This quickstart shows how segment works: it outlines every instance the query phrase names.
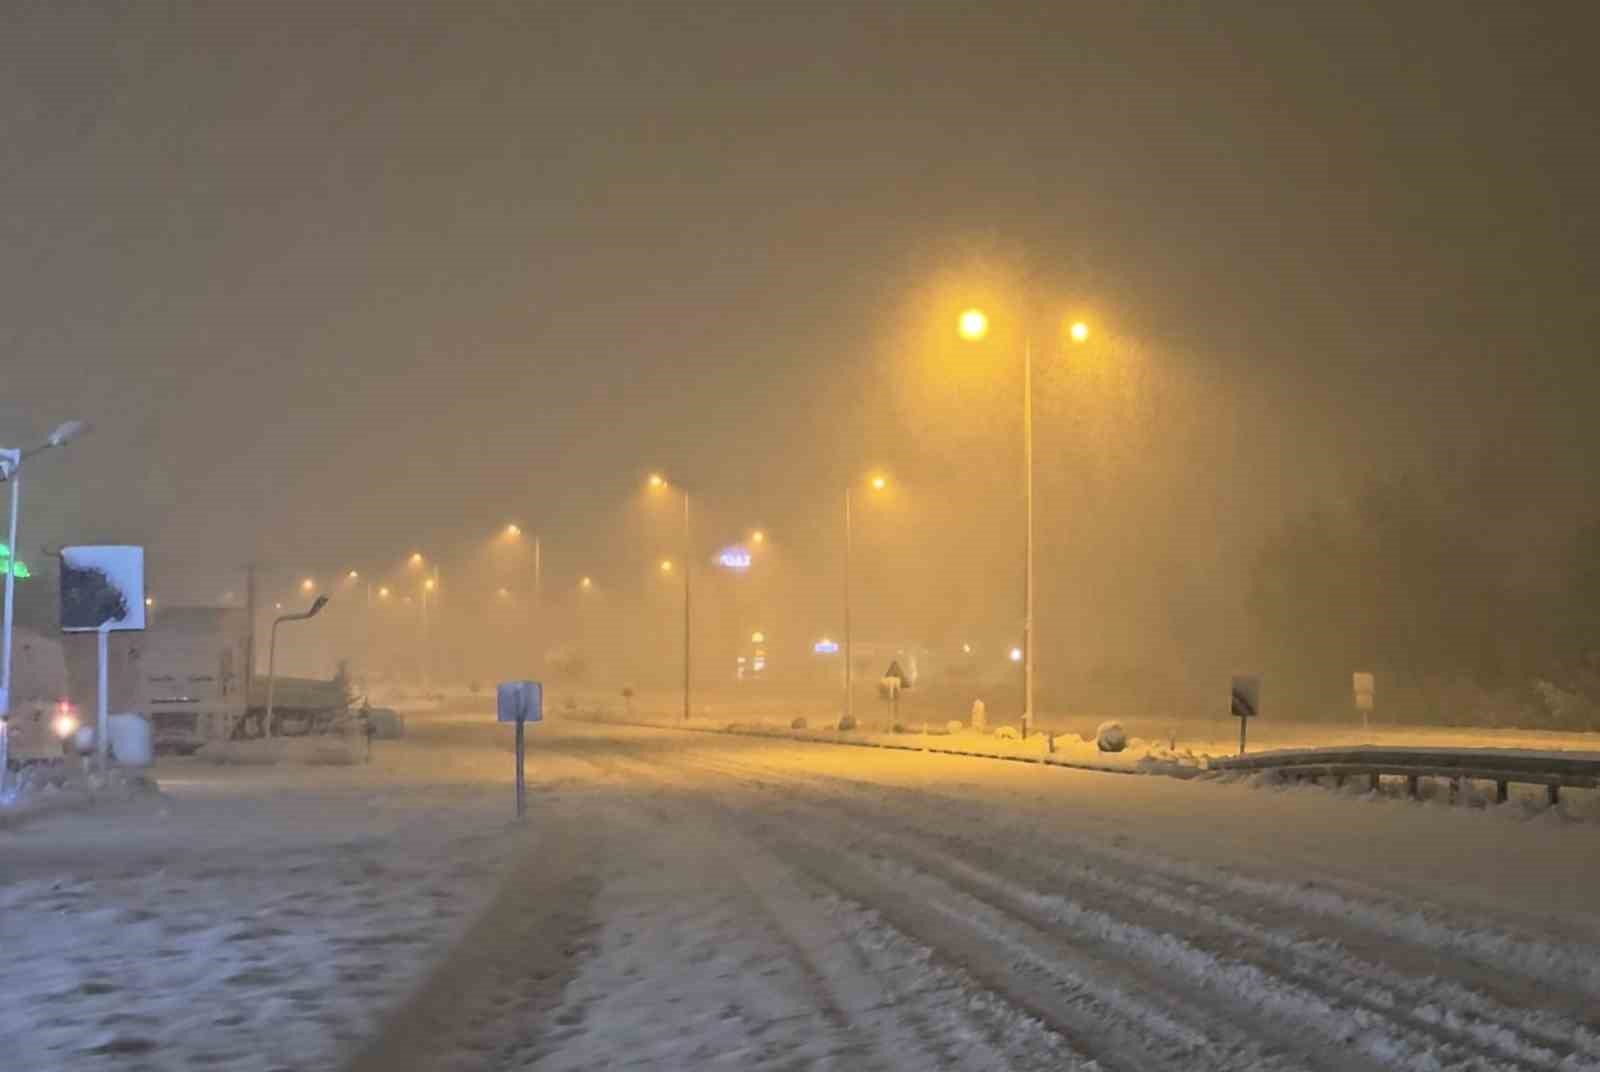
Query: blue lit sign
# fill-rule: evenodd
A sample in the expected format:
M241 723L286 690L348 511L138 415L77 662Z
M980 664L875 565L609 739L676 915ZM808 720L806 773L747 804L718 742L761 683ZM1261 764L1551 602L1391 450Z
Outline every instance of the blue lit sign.
M741 546L735 545L722 549L716 557L717 564L726 569L741 571L748 569L753 561L749 550Z
M824 639L815 643L813 649L816 654L830 655L838 653L839 649L839 644L829 639Z

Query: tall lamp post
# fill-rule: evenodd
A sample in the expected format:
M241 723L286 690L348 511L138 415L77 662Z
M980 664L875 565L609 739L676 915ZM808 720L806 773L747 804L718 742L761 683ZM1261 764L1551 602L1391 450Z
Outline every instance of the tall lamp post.
M535 656L542 661L544 654L542 596L542 535L535 533L533 540L533 592L532 605L534 641L538 649ZM506 525L502 531L505 538L509 541L520 541L524 533L522 527L514 521Z
M851 563L853 551L852 503L854 484L846 484L844 500L845 548L844 567L844 659L845 717L853 719L852 608L851 587ZM887 479L881 475L875 475L868 479L868 485L873 491L882 492L887 486Z
M263 738L271 738L274 711L276 638L278 626L285 622L307 620L316 616L328 604L328 597L320 594L307 611L282 615L275 618L270 631L266 714L263 726Z
M20 504L21 465L28 458L44 450L64 446L87 428L83 421L72 420L60 424L43 444L27 449L0 449L0 482L8 482L11 488L6 564L4 587L3 635L0 639L0 719L10 714L10 701L14 607L14 583L20 551L17 544ZM0 724L0 783L4 780L6 757L6 741L3 724Z
M692 534L690 516L690 497L687 489L682 489L683 515L683 605L684 609L683 628L683 697L682 717L685 722L690 718L692 682L691 580L692 570ZM648 487L655 492L664 492L670 487L667 481L659 472L648 477Z
M1034 717L1035 650L1034 625L1034 497L1032 363L1031 337L1024 340L1023 353L1024 388L1023 393L1023 457L1025 500L1023 644L1024 697L1021 721L1023 737L1029 733ZM962 338L974 342L981 341L988 333L988 318L980 309L968 309L958 318L958 332ZM1086 322L1074 321L1067 332L1074 343L1083 343L1090 333Z

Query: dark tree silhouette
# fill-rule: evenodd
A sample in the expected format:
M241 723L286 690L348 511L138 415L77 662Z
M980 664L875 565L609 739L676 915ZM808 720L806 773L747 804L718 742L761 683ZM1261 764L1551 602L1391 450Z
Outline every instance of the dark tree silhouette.
M60 576L61 606L61 623L63 629L98 629L107 622L123 619L127 614L128 608L124 593L112 583L103 570L97 568L75 569L63 557Z

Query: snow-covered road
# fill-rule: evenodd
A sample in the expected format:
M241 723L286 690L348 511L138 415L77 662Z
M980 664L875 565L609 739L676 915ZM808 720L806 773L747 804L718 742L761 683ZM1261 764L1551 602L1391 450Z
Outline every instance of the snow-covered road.
M1514 821L1476 811L1147 778L1025 768L963 759L641 729L563 724L542 728L534 762L583 762L582 789L541 821L572 824L544 875L600 869L592 900L566 920L578 952L560 998L529 1023L497 982L484 988L478 1014L457 1018L464 1033L434 1037L441 1053L474 1054L462 1067L695 1067L1267 1069L1600 1068L1600 919L1593 910L1600 869L1591 825Z
M282 965L265 962L262 989L220 978L240 1049L277 1056L227 1067L389 1069L821 1068L856 1069L1600 1069L1600 828L1550 815L1030 766L958 757L565 721L532 731L530 829L515 835L491 814L509 803L505 731L457 719L393 747L374 769L320 775L318 806L340 892L320 919L253 915L302 960L289 999ZM226 1019L196 1040L145 1027L149 1050L112 1056L56 1045L30 1048L46 1068L201 1068L229 1049ZM414 917L420 879L437 905L486 906L469 928ZM367 810L385 792L383 829L353 844L347 806ZM340 991L357 933L367 987L360 1013ZM327 966L310 953L301 926L330 944ZM308 884L305 845L282 882ZM41 883L49 855L38 845L26 880ZM30 919L14 897L0 934ZM175 808L201 790L174 780ZM191 888L204 878L169 859ZM272 1027L304 1041L287 1051ZM256 898L287 904L287 888ZM477 880L449 885L465 866Z

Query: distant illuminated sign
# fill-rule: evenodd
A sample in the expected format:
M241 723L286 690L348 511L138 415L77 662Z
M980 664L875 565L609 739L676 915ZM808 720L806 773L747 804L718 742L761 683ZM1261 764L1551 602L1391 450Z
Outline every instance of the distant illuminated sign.
M716 555L716 562L723 568L736 571L743 571L748 569L752 562L752 556L749 550L741 546L734 545L723 549Z
M816 654L830 655L838 653L839 649L839 643L825 638L815 643L813 649Z

